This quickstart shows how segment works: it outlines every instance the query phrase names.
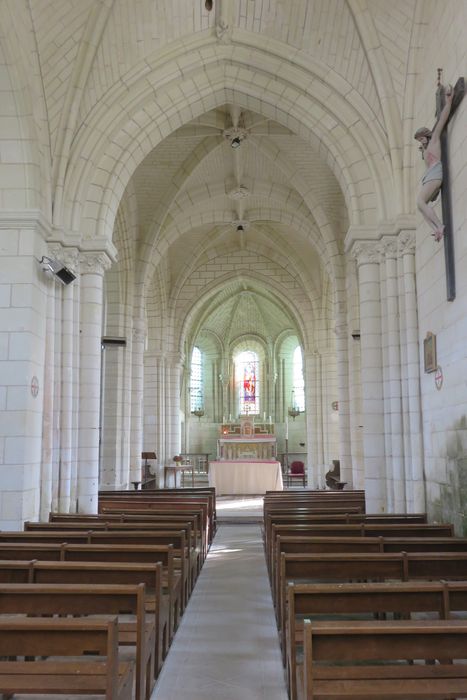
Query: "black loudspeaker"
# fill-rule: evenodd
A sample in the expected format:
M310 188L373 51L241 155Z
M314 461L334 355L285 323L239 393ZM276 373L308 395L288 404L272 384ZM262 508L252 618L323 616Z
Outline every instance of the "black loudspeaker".
M68 285L76 279L76 275L63 264L59 261L55 259L45 256L39 261L43 266L43 270L50 271L64 286Z

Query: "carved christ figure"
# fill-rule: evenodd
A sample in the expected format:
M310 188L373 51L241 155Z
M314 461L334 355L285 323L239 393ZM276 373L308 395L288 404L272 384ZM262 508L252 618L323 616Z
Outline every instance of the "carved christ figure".
M417 199L417 206L433 231L433 235L436 241L441 241L444 235L444 226L429 203L435 200L441 188L443 177L441 158L441 143L440 139L442 131L446 124L450 114L453 96L452 86L448 86L445 95L445 104L433 129L422 127L415 132L414 137L420 144L420 149L427 168L421 182L421 187Z

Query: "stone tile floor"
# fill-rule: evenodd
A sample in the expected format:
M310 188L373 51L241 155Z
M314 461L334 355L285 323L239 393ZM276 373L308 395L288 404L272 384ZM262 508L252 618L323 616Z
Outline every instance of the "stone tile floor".
M151 700L287 700L287 696L277 631L267 575L259 525L254 523L222 524L222 515L247 520L262 513L262 497L246 498L218 499L217 510L221 521L215 538L153 693Z
M241 497L218 497L217 504L219 524L217 533L150 700L288 700L277 632L258 521L262 516L263 496ZM48 700L62 696L16 695L14 700ZM75 700L76 696L68 696L65 700ZM90 700L97 700L95 696L88 696Z

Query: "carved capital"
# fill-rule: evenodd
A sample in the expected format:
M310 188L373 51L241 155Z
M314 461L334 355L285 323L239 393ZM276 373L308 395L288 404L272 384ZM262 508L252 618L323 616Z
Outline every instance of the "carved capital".
M80 254L78 248L67 248L59 243L53 242L55 243L49 243L48 250L50 256L57 259L73 272L75 274L79 274L80 264Z
M416 243L415 231L402 231L398 237L398 241L399 255L403 256L408 254L415 255Z
M85 253L82 252L79 257L80 267L80 271L82 275L87 274L96 274L103 275L111 266L111 261L106 253L97 253L93 252Z
M352 249L351 254L355 259L359 267L366 264L378 264L381 258L380 245L376 242L357 242Z
M390 258L394 259L397 257L398 245L397 239L393 237L384 237L380 243L380 252L386 259Z

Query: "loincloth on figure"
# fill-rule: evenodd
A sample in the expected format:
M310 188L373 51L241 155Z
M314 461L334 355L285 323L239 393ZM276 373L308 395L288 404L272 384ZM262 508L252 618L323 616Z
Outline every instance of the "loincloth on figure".
M443 176L443 172L442 165L441 161L437 161L427 169L421 180L423 186L430 181L439 180L441 183ZM430 199L430 201L434 201L437 197L439 192L438 188L433 194Z

